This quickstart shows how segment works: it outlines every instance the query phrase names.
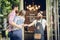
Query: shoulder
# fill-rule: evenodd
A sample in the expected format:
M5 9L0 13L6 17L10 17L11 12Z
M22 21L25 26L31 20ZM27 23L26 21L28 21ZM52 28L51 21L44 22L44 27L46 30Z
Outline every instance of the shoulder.
M42 19L43 22L46 22L46 19Z
M34 20L33 23L36 23L37 20Z
M10 12L8 16L15 16L15 12L11 11L13 12Z
M46 19L41 19L44 21L46 21Z
M20 17L23 19L25 19L25 17L23 16Z

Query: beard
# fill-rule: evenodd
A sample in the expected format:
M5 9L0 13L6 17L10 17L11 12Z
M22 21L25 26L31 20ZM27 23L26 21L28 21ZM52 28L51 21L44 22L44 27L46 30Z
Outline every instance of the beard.
M35 18L38 20L42 18L40 17Z
M15 12L17 15L18 11L18 10L16 10Z

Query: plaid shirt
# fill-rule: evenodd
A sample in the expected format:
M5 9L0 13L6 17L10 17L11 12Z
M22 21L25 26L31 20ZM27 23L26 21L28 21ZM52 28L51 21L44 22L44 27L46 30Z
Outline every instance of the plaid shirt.
M12 27L11 23L13 22L15 15L16 14L15 11L12 11L8 16L9 26L8 27L9 31L12 31Z

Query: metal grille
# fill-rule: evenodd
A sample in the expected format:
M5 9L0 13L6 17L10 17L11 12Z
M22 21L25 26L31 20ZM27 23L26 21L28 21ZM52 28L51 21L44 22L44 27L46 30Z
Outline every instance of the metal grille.
M58 4L59 4L58 0L46 0L46 17L48 26L47 27L47 40L59 40L59 15L58 12L59 14L58 9ZM59 1L60 1L60 0L59 0Z

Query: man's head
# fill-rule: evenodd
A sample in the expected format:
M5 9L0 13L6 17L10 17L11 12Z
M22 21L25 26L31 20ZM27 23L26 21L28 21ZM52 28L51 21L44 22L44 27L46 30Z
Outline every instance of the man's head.
M14 4L12 6L12 10L18 11L18 5Z
M37 17L42 17L43 16L42 13L39 12L37 15Z
M37 15L37 19L43 18L42 17L43 15L39 12Z

